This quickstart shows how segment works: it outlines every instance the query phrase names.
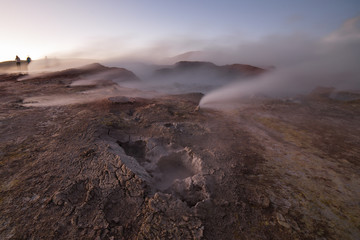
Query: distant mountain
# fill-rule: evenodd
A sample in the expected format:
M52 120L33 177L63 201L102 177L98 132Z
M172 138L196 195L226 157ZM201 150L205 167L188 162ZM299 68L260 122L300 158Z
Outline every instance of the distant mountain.
M233 64L229 65L225 65L220 67L227 71L230 75L234 74L235 75L247 75L251 76L252 75L256 75L264 73L266 70L262 68L250 65L244 64Z
M155 75L157 77L172 77L180 75L189 75L193 74L198 75L209 75L227 80L233 80L241 78L253 77L266 72L266 70L258 67L244 64L237 64L218 66L211 62L199 61L180 61L173 65L173 66L156 70Z
M203 53L202 51L190 51L188 52L187 52L177 55L176 56L165 59L165 61L171 64L173 64L177 62L184 61L193 61L198 58L202 58L200 57L204 54Z

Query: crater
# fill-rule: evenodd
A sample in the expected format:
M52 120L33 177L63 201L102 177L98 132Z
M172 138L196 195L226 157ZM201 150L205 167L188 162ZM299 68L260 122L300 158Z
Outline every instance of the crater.
M136 159L140 164L145 161L146 146L146 142L141 140L137 140L139 141L131 142L129 141L125 142L117 141L117 142L121 148L122 147L127 155L132 157Z
M165 190L169 188L173 184L175 180L181 180L192 176L199 171L196 167L192 165L190 157L186 153L186 151L180 151L178 152L173 152L166 156L161 157L156 163L156 167L152 172L150 169L150 174L154 176L154 183L156 187L160 190Z
M191 149L187 147L183 148L169 143L169 140L165 139L146 139L148 140L126 141L116 141L124 150L127 155L133 157L145 171L152 177L148 183L153 190L154 193L158 191L172 193L180 199L186 202L189 206L193 206L198 202L210 197L206 185L206 181L202 174L202 161L200 157L195 156Z

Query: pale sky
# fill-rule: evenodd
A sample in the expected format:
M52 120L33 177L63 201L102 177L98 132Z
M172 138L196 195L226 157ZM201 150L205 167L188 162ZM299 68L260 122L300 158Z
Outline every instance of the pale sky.
M221 38L222 44L235 44L243 39L247 41L255 41L264 37L274 35L287 35L297 33L305 34L315 37L325 37L338 29L347 20L360 15L360 0L250 0L246 1L234 0L213 1L197 0L70 0L0 0L0 61L13 60L17 54L23 60L29 55L34 59L42 58L46 56L55 57L67 56L87 58L104 58L125 55L136 49L144 49L158 43L158 48L164 47L174 47L173 52L169 51L169 55L201 48L201 43L206 42L217 44Z

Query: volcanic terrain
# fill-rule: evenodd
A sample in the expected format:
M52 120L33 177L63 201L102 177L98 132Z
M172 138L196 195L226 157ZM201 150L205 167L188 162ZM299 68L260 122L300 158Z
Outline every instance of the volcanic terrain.
M245 100L235 108L223 111L197 107L203 94L197 93L171 95L122 87L122 83L141 81L134 73L122 68L108 68L98 64L80 68L38 75L16 74L4 74L0 76L0 239L287 239L360 239L360 98L358 93L342 92L327 88L317 88L311 94L293 99L276 99L261 97ZM262 69L244 65L221 66L230 74L242 72L246 75L264 73ZM167 71L170 75L187 64L183 62ZM205 67L220 68L207 63Z

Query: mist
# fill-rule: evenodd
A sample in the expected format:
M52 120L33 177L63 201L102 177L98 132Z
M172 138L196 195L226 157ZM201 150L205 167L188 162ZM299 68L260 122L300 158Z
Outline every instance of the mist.
M295 32L289 35L270 35L255 41L242 40L234 36L228 45L219 43L215 44L214 39L208 40L187 38L182 45L179 40L173 41L169 38L166 45L163 41L156 43L151 47L141 50L142 54L134 53L132 58L122 58L104 61L114 66L120 65L132 71L142 79L141 83L131 84L126 86L136 88L161 91L169 93L179 93L195 91L207 94L201 101L202 106L207 105L211 102L236 101L241 98L259 95L278 98L293 97L299 94L307 94L318 86L335 88L339 90L356 91L360 89L360 66L359 62L360 50L360 16L347 20L338 30L325 36L317 37L305 33ZM192 61L208 61L220 65L237 63L248 64L270 70L265 74L247 81L240 80L233 82L225 81L211 71L204 70L184 73L169 78L153 76L154 71L161 68L171 68L171 64L181 60ZM183 49L187 42L187 50L194 50L178 55L169 55L172 47L178 50ZM153 63L148 57L143 59L139 56L152 55L156 52ZM216 40L226 42L225 38Z
M83 47L73 52L58 54L59 58L52 57L35 61L30 64L28 70L29 76L24 79L35 76L44 72L73 68L94 62L98 62L106 66L126 68L139 77L140 81L126 82L116 81L116 76L107 73L93 76L87 76L73 83L72 87L89 84L102 86L104 80L110 80L117 83L121 87L147 92L155 92L159 94L175 94L193 92L200 92L206 95L200 101L200 107L209 107L238 101L255 96L263 96L277 98L290 98L302 94L307 94L317 87L332 87L338 90L355 91L360 91L360 66L359 62L360 50L360 15L347 21L337 30L325 36L317 37L304 33L295 32L289 35L270 35L254 41L245 40L234 36L227 42L228 38L204 39L186 36L174 39L169 38L154 42L146 47L128 47L132 38L124 39L117 43L107 45L107 39ZM175 62L182 61L203 61L220 66L237 63L253 65L267 70L265 74L246 78L242 77L229 81L225 79L210 68L189 69L175 74L158 74L160 70L172 71L176 67ZM116 90L112 89L110 96L116 95ZM116 38L110 41L116 43ZM114 45L119 50L113 50ZM96 99L101 95L96 94Z
M242 59L248 59L248 62L258 65L268 64L275 65L275 70L271 71L257 78L250 82L239 82L224 86L207 94L201 99L200 106L205 107L218 106L222 103L226 104L238 102L242 99L260 95L275 98L291 98L301 94L307 94L317 87L331 87L338 90L353 91L360 91L360 65L359 61L360 51L360 31L359 27L360 17L356 17L345 22L343 26L338 30L327 36L320 39L312 39L308 37L295 36L273 37L266 38L259 42L253 43L249 43L239 47L239 49L244 48Z

